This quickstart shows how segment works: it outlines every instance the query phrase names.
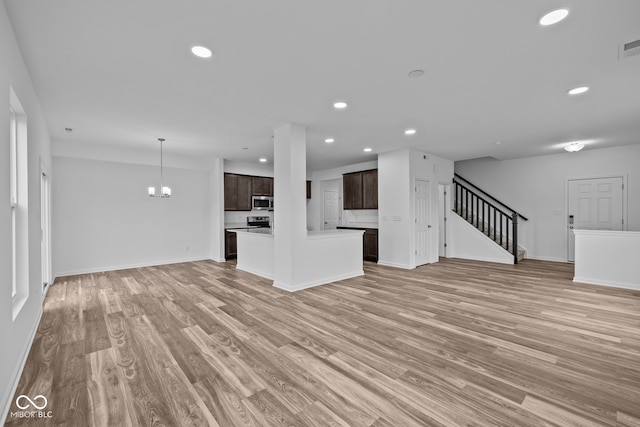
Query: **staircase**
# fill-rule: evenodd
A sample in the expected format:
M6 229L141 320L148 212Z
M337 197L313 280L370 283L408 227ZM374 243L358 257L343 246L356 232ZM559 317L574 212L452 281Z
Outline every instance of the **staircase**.
M525 252L518 244L518 224L520 220L528 221L528 219L457 174L454 174L454 190L453 211L472 225L495 243L513 255L513 261L515 265L524 258Z

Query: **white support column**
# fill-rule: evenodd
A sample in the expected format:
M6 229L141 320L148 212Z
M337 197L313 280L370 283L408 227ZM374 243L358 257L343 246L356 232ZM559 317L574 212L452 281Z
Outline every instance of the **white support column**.
M300 257L304 255L307 232L306 227L306 130L302 125L288 124L275 130L274 135L274 278L274 286L285 288L293 288L296 282L295 271L296 263Z
M213 158L211 162L209 177L209 187L210 201L209 205L210 213L210 247L211 245L210 255L211 259L217 262L225 262L225 252L224 209L224 160L221 158Z

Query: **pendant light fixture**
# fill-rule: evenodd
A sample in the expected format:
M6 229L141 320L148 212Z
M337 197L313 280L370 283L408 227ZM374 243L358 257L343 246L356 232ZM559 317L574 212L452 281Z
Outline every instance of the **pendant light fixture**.
M157 138L160 143L160 194L156 194L156 188L152 186L148 188L148 194L150 197L154 197L167 198L171 196L171 188L163 185L163 142L166 140L163 138Z

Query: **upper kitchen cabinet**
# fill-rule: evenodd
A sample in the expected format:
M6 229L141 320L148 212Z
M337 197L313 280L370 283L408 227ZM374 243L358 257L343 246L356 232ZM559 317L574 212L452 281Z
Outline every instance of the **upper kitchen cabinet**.
M343 209L347 210L362 209L362 200L363 196L362 191L362 172L354 172L354 173L343 174Z
M252 185L253 195L260 196L273 196L273 178L266 177L252 176Z
M372 170L343 174L343 209L347 210L370 209L378 209L378 176L377 169Z
M252 186L252 177L250 176L225 173L224 176L224 190L225 210L230 211L251 211L251 197L253 193Z
M378 209L378 169L363 171L362 174L362 192L363 196L362 209Z

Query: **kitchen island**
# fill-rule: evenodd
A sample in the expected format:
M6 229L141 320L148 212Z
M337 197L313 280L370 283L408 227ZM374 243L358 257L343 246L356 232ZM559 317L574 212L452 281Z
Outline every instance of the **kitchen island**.
M295 291L364 274L362 267L362 240L363 230L327 230L308 232L302 243L303 250L295 252L291 265L292 272L296 277L298 284L295 289L280 286L274 282L274 286L290 291ZM228 230L237 233L237 269L252 273L270 279L274 280L274 237L271 229Z

